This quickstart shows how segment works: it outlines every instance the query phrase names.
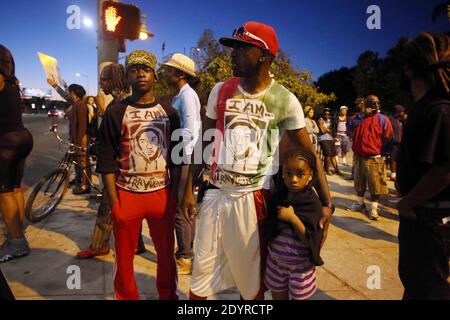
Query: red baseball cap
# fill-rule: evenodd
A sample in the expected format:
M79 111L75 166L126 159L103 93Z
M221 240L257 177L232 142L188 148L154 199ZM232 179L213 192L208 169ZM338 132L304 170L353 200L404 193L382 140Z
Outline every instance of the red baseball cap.
M251 44L270 51L273 55L277 55L279 49L278 44L277 36L274 28L268 25L259 22L249 21L244 24L240 27L234 30L232 37L224 37L219 40L221 44L232 48L235 41L242 42Z

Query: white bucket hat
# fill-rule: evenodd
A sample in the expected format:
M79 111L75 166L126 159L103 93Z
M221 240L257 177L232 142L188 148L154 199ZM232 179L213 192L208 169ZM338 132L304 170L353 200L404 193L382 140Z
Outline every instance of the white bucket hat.
M340 110L347 109L348 111L348 107L344 105L340 107Z
M177 69L182 71L190 75L195 77L196 76L195 69L195 63L192 59L182 54L176 53L172 55L168 61L163 64Z

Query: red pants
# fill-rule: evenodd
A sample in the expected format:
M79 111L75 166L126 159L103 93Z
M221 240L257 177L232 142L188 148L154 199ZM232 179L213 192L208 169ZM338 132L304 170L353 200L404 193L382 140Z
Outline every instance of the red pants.
M175 205L168 188L148 193L136 193L117 188L118 197L112 209L113 229L115 239L116 261L116 269L114 275L114 284L116 300L138 300L139 296L134 276L134 267L133 262L142 220L146 218L150 231L150 235L154 243L157 254L157 288L160 300L177 300L177 272L174 251L174 239Z

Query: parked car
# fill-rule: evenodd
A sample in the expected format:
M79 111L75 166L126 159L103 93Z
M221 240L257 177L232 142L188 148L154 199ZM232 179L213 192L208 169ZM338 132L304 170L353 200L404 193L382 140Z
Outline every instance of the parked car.
M54 108L48 111L48 116L51 117L57 117L62 118L64 117L64 113L63 111L56 108Z

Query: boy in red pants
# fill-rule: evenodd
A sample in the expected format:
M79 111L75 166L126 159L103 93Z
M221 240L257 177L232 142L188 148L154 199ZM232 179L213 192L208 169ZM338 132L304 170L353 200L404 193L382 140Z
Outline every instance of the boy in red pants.
M127 78L131 85L133 93L130 97L109 107L106 111L99 135L99 150L97 172L101 173L108 198L112 207L113 227L116 255L116 268L114 274L114 286L117 299L135 300L139 298L134 275L133 261L142 220L147 220L157 254L157 287L160 300L179 299L176 293L177 285L177 273L174 252L174 228L177 199L172 187L177 185L179 177L179 168L172 166L171 159L171 135L174 130L179 129L179 121L177 113L170 105L158 101L154 93L154 82L156 78L156 57L149 52L138 50L130 54L126 59Z

